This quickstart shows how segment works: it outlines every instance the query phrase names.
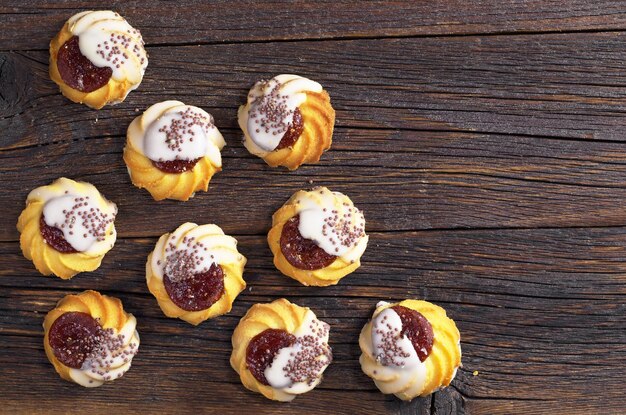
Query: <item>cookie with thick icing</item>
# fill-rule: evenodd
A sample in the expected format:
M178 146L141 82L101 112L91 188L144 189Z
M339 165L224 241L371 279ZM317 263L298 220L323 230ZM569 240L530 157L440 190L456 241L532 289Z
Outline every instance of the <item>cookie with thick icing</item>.
M108 104L114 104L124 101L129 92L135 89L140 85L148 63L148 59L141 34L116 12L110 11L84 11L71 17L51 42L49 47L50 55L49 73L52 80L59 85L62 94L74 102L83 103L92 108L99 109Z
M249 152L262 158L270 167L283 166L295 171L301 164L317 163L324 152L331 147L335 116L335 112L331 104L329 95L319 83L300 76L283 74L268 80L261 80L254 85L248 94L247 103L239 108L238 119L240 127L244 133L244 144Z
M337 284L341 278L355 271L360 265L360 259L366 249L369 237L365 232L365 220L363 214L345 194L331 191L324 187L318 187L308 191L298 191L273 215L271 228L268 234L268 242L274 257L274 264L282 273L306 285L325 286Z
M132 121L127 130L127 139L123 157L133 184L138 187L147 189L155 200L172 199L186 201L198 191L207 191L211 177L222 169L221 149L225 146L225 141L214 123L212 116L198 107L186 105L178 101L165 101L153 105Z
M310 391L320 383L323 373L332 361L332 350L328 344L330 327L327 323L321 322L309 308L296 305L285 299L279 299L267 304L254 304L240 321L232 336L233 349L230 361L232 366L239 375L242 383L249 390L260 393L270 399L280 401L292 401L296 396Z
M379 302L370 322L365 325L360 334L359 343L362 353L360 359L362 370L373 379L380 391L386 394L393 394L403 400L410 400L419 396L426 396L449 385L461 364L460 334L453 320L448 317L444 309L434 304L420 300L405 300L398 303Z
M61 178L48 185L39 187L30 192L26 201L26 207L18 218L17 228L20 233L20 246L24 256L33 262L38 271L44 275L55 275L63 279L69 279L78 273L97 269L105 255L114 245L116 238L114 222L117 212L116 204L107 200L92 184Z
M226 235L216 224L199 225L192 223L184 223L173 232L162 235L148 258L146 265L146 279L149 290L156 298L160 307L166 316L181 319L195 325L203 321L229 312L235 299L246 286L242 275L247 259L237 251L237 242L233 237Z

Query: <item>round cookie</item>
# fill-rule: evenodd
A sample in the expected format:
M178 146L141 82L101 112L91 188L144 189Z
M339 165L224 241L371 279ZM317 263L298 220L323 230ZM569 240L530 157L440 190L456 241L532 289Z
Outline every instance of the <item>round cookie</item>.
M246 260L237 250L237 240L227 235L216 225L199 225L192 223L184 223L173 232L162 235L148 258L146 265L146 279L149 290L155 297L165 316L181 319L195 325L203 321L229 312L235 299L246 286L242 276Z
M268 242L274 257L274 264L282 273L300 282L304 285L325 286L337 284L341 278L355 271L360 265L360 259L366 248L369 239L365 232L365 220L362 212L356 208L348 197L338 192L333 192L324 187L317 187L309 191L298 191L273 215L271 228L268 234Z
M360 334L359 343L362 352L360 361L363 372L373 379L376 385L383 393L392 394L403 400L410 400L419 396L423 397L449 385L461 364L460 334L453 320L448 317L444 309L427 301L417 300L405 300L398 303L379 302L371 320L365 325Z
M136 327L136 320L133 315L125 312L119 299L102 295L95 291L86 291L77 295L68 295L58 302L57 306L47 314L44 320L44 348L47 356L57 372L62 378L85 387L97 387L121 377L128 371L139 346L139 337Z
M92 108L99 109L108 104L114 104L124 101L129 92L137 88L141 82L148 63L148 59L141 34L117 13L110 11L84 11L73 16L67 21L61 30L50 43L50 59L49 74L52 80L59 85L62 94L74 102L83 103Z
M269 399L286 402L293 400L296 396L310 391L320 383L323 373L332 360L332 351L328 343L330 326L319 320L309 308L299 306L284 299L279 299L267 304L254 304L240 321L233 334L232 341L233 349L230 361L233 368L240 376L241 381L247 389L260 393Z
M17 228L20 233L20 246L24 256L33 262L38 271L44 275L55 275L63 279L68 279L81 272L94 270L99 267L104 256L114 245L116 238L114 222L117 212L116 205L104 198L94 186L85 182L79 182L61 177L49 185L39 187L30 192L26 201L26 207L18 218Z
M240 127L244 133L244 144L249 152L263 158L266 163L272 167L281 166L294 170L303 164L317 163L324 152L331 147L335 117L335 113L328 94L319 83L300 76L283 74L268 80L261 80L254 85L248 94L247 103L239 108L238 119Z
M136 187L147 189L155 200L171 199L185 201L194 196L196 191L207 191L211 178L222 168L221 149L226 145L223 137L214 124L213 117L198 107L186 105L179 101L164 101L151 106L140 116L136 117L128 127L126 145L124 149L124 158L131 180Z

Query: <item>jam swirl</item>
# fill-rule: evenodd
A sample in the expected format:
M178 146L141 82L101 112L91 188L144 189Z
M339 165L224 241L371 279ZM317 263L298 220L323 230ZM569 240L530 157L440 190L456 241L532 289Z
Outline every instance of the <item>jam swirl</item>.
M165 288L168 295L177 306L186 311L199 311L207 309L219 300L224 295L224 273L220 265L213 263L208 271L194 274L182 279L173 280L166 274L163 279Z
M419 358L422 362L426 359L432 350L434 338L434 335L432 327L429 321L419 312L403 306L398 305L391 307L398 315L402 322L402 330L400 335L406 335L411 342Z
M59 50L57 56L57 67L60 75L63 80L68 86L81 92L88 93L92 92L106 85L111 77L113 72L111 68L107 67L97 67L87 58L81 53L79 45L79 36L74 36L67 40Z
M281 251L288 262L295 267L302 270L316 270L324 268L333 263L337 257L328 253L318 246L314 241L304 238L299 231L299 214L286 221L283 227L280 238L280 245Z
M270 385L265 376L265 370L272 362L277 353L283 348L292 346L296 341L296 337L284 330L276 329L267 329L252 338L247 347L246 354L246 363L248 368L254 377L260 382L265 385Z
M66 312L56 319L49 330L48 336L49 344L52 349L55 356L62 364L71 368L80 369L87 358L97 346L98 342L98 335L101 329L100 324L93 318L89 314L81 312Z

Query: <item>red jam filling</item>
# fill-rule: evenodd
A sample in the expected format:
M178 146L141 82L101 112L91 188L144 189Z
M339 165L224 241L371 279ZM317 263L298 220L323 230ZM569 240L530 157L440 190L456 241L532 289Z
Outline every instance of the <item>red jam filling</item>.
M287 128L287 130L275 150L279 150L284 148L293 146L300 136L302 132L304 127L303 122L302 115L298 107L294 112L292 122Z
M85 93L93 92L107 84L112 75L112 69L108 67L97 67L81 53L79 45L79 37L73 35L59 50L57 56L57 67L61 77L66 84L72 88Z
M98 342L98 334L101 328L98 322L87 313L79 312L68 312L63 314L54 321L48 333L49 344L52 349L55 356L61 363L70 368L80 369L86 359L96 346Z
M74 253L79 252L72 247L70 243L66 240L62 231L56 227L52 227L46 224L44 217L42 213L40 220L40 232L46 243L50 246L56 250L61 253Z
M325 268L334 262L337 257L328 253L318 246L314 241L304 238L299 231L299 215L296 215L287 221L284 225L281 233L280 242L281 251L289 263L295 267L302 270L315 270Z
M265 385L270 385L265 376L265 369L269 366L280 349L291 346L295 343L296 337L284 330L276 329L267 329L253 337L247 346L246 355L246 363L248 368L254 377L260 382Z
M401 335L406 335L410 340L419 358L422 363L428 356L432 349L434 336L432 327L429 321L420 313L404 306L397 305L392 307L392 308L399 316L402 322L402 328Z
M193 169L196 164L201 158L191 160L180 160L164 161L160 162L156 161L152 161L153 165L158 169L166 173L177 174L185 172Z
M168 275L164 276L163 280L166 291L171 299L177 306L186 311L198 311L207 309L220 299L224 293L224 274L222 268L218 265L213 263L207 272L199 273L177 281L172 281Z

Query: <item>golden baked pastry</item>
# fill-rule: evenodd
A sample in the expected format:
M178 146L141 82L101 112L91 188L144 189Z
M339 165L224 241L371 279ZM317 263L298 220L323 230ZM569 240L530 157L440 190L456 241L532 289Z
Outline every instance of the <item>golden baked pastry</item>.
M170 199L186 201L198 190L207 191L210 180L215 173L221 171L222 162L220 150L226 145L221 134L214 124L212 116L198 107L186 105L178 101L164 101L151 106L144 113L133 120L127 131L127 139L123 157L134 185L140 188L146 188L155 200Z
M461 362L460 334L453 320L448 318L444 309L427 301L417 300L405 300L394 304L379 302L371 320L364 327L361 332L359 342L362 353L360 359L362 370L373 379L376 385L383 393L392 394L403 400L410 400L418 396L426 396L450 384Z
M117 13L110 11L85 11L72 16L50 43L50 58L49 73L52 80L58 84L63 95L74 102L83 103L92 108L99 109L108 104L115 104L123 101L129 92L138 87L142 80L148 61L141 34Z
M278 401L291 401L298 395L310 391L320 383L323 373L332 360L332 351L328 343L330 326L317 319L314 313L308 308L299 306L284 299L278 299L268 304L254 304L240 321L233 334L232 341L233 349L230 361L233 368L239 375L244 386L251 391L258 392L270 399Z
M166 316L181 319L195 325L203 321L229 312L235 299L246 286L242 276L246 260L237 250L237 241L223 232L218 226L210 224L199 226L193 223L184 223L173 232L162 235L148 258L146 265L146 279L149 290L156 298L160 307Z
M341 278L357 269L360 265L360 259L366 248L369 239L365 232L365 220L362 212L356 208L348 197L338 192L333 192L324 187L317 187L309 191L298 191L273 215L271 228L268 234L268 243L274 255L274 264L284 274L306 285L325 286L337 284Z
M114 220L117 213L116 205L104 198L94 186L85 182L78 182L65 178L59 178L51 184L39 187L30 192L26 201L26 207L18 218L17 228L20 233L20 246L24 256L33 262L38 271L44 275L55 275L63 279L68 279L81 272L94 270L99 267L104 256L114 245L116 238Z
M244 144L248 151L264 159L270 167L284 166L293 171L304 163L317 163L323 153L331 147L335 118L335 111L331 105L329 96L319 83L300 76L283 74L268 80L261 80L254 85L248 95L247 103L239 107L238 118L239 124L244 133Z
M62 378L85 387L96 387L121 377L129 370L133 358L138 350L140 340L136 327L136 320L133 315L125 312L119 299L102 295L95 291L86 291L77 295L68 295L58 302L57 306L46 315L44 322L44 346L47 357Z

